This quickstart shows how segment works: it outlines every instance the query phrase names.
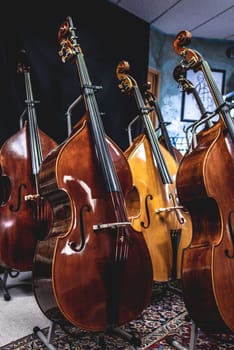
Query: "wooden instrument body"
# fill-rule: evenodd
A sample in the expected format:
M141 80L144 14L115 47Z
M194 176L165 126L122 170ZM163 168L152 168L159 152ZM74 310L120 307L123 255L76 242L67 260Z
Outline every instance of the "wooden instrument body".
M43 214L48 213L43 218L41 215L41 221L36 223L37 207L37 201L31 200L26 200L25 196L37 194L35 179L32 173L31 157L29 143L29 137L28 122L14 135L7 140L1 147L0 159L2 170L2 179L5 186L3 199L0 208L0 260L7 266L22 271L27 271L32 269L33 257L37 239L46 235L52 220L50 206L46 203L39 209L43 210ZM42 131L38 130L41 143L43 156L46 156L57 144Z
M191 317L201 329L214 331L229 330L234 331L234 301L233 297L234 285L234 239L233 235L234 229L234 185L233 181L234 167L233 157L234 151L234 145L222 121L218 121L212 128L203 130L197 135L198 145L192 152L185 155L180 164L177 175L177 189L180 200L188 209L191 215L193 227L193 235L191 243L183 252L182 268L182 280L185 303Z
M42 195L48 199L52 206L54 213L54 224L47 239L38 243L34 261L34 292L39 305L45 315L53 321L65 317L71 324L89 330L99 331L114 325L120 325L135 319L150 302L152 286L152 271L150 257L143 236L140 232L134 231L132 227L95 230L97 224L117 222L116 213L111 198L112 194L107 192L93 145L88 116L82 122L79 128L60 149L51 153L47 159L43 162L40 174L40 187ZM132 179L128 163L121 151L110 139L106 138L117 174L125 196L132 185ZM127 231L129 238L128 256L125 261L119 262L115 260L118 243L118 236L121 230Z
M125 155L128 160L133 176L133 183L135 187L135 191L127 199L127 207L129 214L132 219L132 225L137 230L141 230L146 241L151 257L153 268L153 277L155 281L167 281L172 278L173 262L173 257L172 236L177 234L180 238L177 251L176 264L176 275L179 279L181 275L181 258L183 248L189 245L191 238L191 221L187 212L181 211L185 221L183 225L179 224L174 210L170 211L162 211L160 214L155 212L162 208L169 208L179 204L176 202L175 181L178 165L174 158L164 146L160 144L161 152L169 169L172 179L172 183L168 184L162 183L159 171L156 163L154 159L151 146L147 136L143 133L137 137L125 152Z
M175 147L171 145L171 148L168 147L167 143L166 143L164 138L162 134L159 138L159 142L171 153L178 164L179 164L180 160L183 158L183 154ZM171 150L172 148L172 152Z

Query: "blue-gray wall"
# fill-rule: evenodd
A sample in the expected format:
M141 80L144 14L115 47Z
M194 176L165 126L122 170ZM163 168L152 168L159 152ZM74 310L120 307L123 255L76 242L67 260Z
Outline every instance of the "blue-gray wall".
M172 122L168 127L168 132L171 137L180 137L185 135L183 129L187 127L190 123L181 121L182 93L173 77L173 72L175 68L180 62L182 58L174 51L173 44L175 37L170 35L166 35L155 28L151 27L150 32L149 57L149 66L156 69L160 72L159 99L159 104L165 121ZM232 41L211 40L192 37L191 43L188 47L199 52L208 63L211 69L220 69L225 71L225 75L224 94L234 90L234 59L228 58L226 54L226 50L231 47L234 47L234 42Z

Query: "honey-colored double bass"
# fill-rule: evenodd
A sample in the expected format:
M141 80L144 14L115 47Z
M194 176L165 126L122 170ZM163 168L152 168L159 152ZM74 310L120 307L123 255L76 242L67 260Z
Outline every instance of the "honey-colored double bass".
M149 253L142 233L134 230L128 218L125 203L125 198L132 186L132 175L127 161L119 147L112 142L105 134L95 96L96 87L91 83L82 51L78 43L71 17L67 17L66 21L60 27L58 37L61 48L60 54L63 62L71 61L76 63L86 109L86 113L76 125L67 141L48 156L44 161L40 171L39 184L41 194L48 199L52 206L54 214L54 221L47 240L39 241L35 255L33 279L34 291L38 304L45 315L52 321L67 320L72 324L81 328L93 331L101 331L124 324L136 318L150 302L152 290L152 267Z
M126 73L130 68L129 62L121 61L116 68L116 75L120 82L119 86L122 91L134 95L144 127L143 133L136 137L133 142L125 152L125 155L130 165L133 176L134 189L128 199L127 205L129 214L132 215L132 223L135 229L142 230L150 253L153 266L154 280L160 282L165 282L181 278L181 259L182 249L188 246L191 239L191 221L188 212L179 204L175 190L175 177L177 172L178 166L177 162L170 152L160 143L150 117L149 108L145 105L144 100L136 82L131 76Z
M185 304L191 317L198 326L206 331L234 331L234 300L233 296L234 288L234 184L233 180L234 168L234 125L228 107L224 102L208 64L198 52L184 47L191 42L191 33L187 31L182 31L177 36L174 42L174 48L176 53L182 56L184 66L196 72L201 71L204 75L213 98L216 108L215 115L218 116L218 120L209 124L204 121L204 128L196 134L196 141L182 159L177 174L177 191L180 202L188 208L191 216L193 227L193 234L191 244L183 251L182 268L182 281Z

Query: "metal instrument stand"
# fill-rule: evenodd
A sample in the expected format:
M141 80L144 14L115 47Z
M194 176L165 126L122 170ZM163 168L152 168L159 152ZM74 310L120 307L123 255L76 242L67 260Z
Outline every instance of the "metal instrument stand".
M112 328L110 329L110 333L112 333L118 335L129 342L129 343L133 345L140 346L141 344L141 339L135 336L133 336L129 333L125 331L118 327L114 328Z
M18 276L20 272L17 270L12 269L10 268L2 267L3 271L3 278L0 277L0 286L3 291L3 296L5 301L9 301L11 298L10 294L9 293L8 288L14 287L12 286L7 287L7 280L8 276L14 278Z
M55 329L56 325L54 322L50 321L49 331L47 336L44 335L44 334L38 326L34 327L33 330L34 334L36 334L42 342L47 348L49 350L57 350L52 344L53 341L55 336ZM131 336L128 332L126 332L118 327L114 328L112 328L106 331L110 334L112 333L118 335L122 337L131 343L131 344L139 346L141 345L141 340L135 336ZM99 340L100 345L103 345L103 348L105 348L105 345L104 332L103 335L100 335Z
M39 327L35 327L33 328L33 332L39 337L42 342L47 348L47 349L52 350L56 350L56 348L50 343L53 341L55 333L55 323L53 322L50 323L49 331L47 337L44 334Z
M68 137L69 137L72 131L72 127L71 118L72 111L77 104L83 99L83 97L81 94L77 99L73 101L73 102L68 108L68 109L65 114L66 114L67 120L67 125Z
M192 323L190 337L189 348L185 347L171 337L170 336L166 337L166 339L167 343L174 347L175 349L182 350L196 350L196 342L198 330L198 328L193 320Z

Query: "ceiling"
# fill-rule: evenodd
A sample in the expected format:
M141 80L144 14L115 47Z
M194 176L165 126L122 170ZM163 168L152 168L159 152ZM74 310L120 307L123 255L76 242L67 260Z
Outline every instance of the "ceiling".
M200 37L209 39L232 40L234 41L234 0L108 0L108 1L118 6L145 21L165 34L177 35L180 31L185 30L190 31L193 37Z

